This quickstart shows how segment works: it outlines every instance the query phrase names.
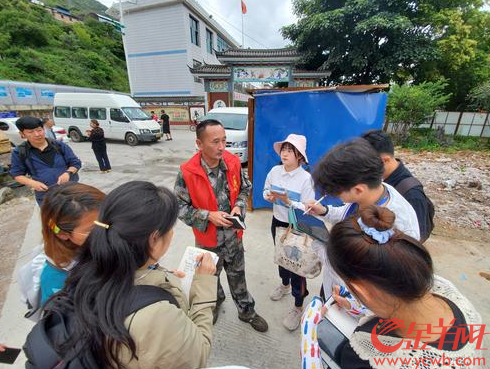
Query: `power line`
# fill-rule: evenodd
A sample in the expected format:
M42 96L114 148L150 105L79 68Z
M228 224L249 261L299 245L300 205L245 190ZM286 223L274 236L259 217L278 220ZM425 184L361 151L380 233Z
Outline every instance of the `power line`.
M233 28L241 33L243 31L242 30L238 28L231 23L227 21L227 19L220 15L217 10L212 7L207 3L203 3L203 1L201 0L199 2L203 7L207 7L212 11L208 11L211 13L215 13L214 15L218 17ZM243 32L246 37L253 41L257 44L265 48L269 48L255 39L249 35L247 33Z
M202 6L208 7L211 10L210 13L214 12L216 16L217 16L223 20L226 23L232 27L239 32L242 33L242 30L238 28L231 23L227 21L227 19L219 14L217 10L212 7L207 3L204 4L203 5L202 0L200 2ZM243 32L245 36L259 45L265 48L269 48L268 47L264 45L249 35L247 33Z

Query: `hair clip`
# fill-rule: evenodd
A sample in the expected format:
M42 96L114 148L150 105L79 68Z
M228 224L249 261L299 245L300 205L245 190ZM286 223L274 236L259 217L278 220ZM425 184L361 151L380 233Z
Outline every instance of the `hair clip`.
M96 220L94 222L95 225L102 227L106 229L109 229L110 226L108 224L100 222Z
M390 238L394 235L394 229L392 228L384 231L380 231L372 227L370 227L363 223L362 219L359 217L357 221L362 231L380 244L384 244L388 242Z
M58 234L61 230L56 224L53 220L50 219L48 223L48 225L53 232L54 234Z

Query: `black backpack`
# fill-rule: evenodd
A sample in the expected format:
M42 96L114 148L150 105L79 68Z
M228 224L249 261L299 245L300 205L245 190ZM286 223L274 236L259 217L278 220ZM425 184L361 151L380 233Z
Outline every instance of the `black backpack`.
M411 189L419 186L423 188L423 186L417 178L413 177L407 177L398 183L395 189L403 196ZM424 235L420 235L422 244L428 239L434 228L434 222L435 208L433 203L427 196L423 190L423 192L428 204L429 217L429 221L428 234Z
M45 317L36 324L28 335L25 343L23 347L27 360L25 365L26 369L97 369L100 367L89 349L88 342L81 342L76 346L63 358L56 352L55 348L66 342L72 332L72 328L73 310L60 312L58 311L48 311ZM143 285L138 285L133 287L134 298L126 314L128 316L147 306L160 301L167 301L179 308L179 306L175 298L167 291L157 286Z
M25 167L29 170L28 165L27 167L26 162L29 158L30 154L30 149L26 140L17 146L19 158ZM54 150L62 156L64 160L66 165L68 166L64 153L57 141L49 138L45 139L53 146ZM70 181L78 181L79 179L78 173L70 175ZM28 173L34 175L38 175L35 167L31 161L31 166L34 173Z

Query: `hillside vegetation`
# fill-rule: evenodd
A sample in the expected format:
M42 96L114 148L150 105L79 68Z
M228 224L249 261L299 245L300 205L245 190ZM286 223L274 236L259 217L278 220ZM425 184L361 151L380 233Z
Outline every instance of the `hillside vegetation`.
M70 9L72 13L76 15L89 13L92 12L103 14L107 8L106 6L96 0L43 0L44 4L48 6L54 7L57 5Z
M107 89L122 91L129 91L129 87L121 35L111 26L92 19L82 22L71 24L65 24L55 19L43 7L32 4L25 0L0 0L0 79L69 85ZM74 4L79 1L71 0ZM82 0L86 3L91 0Z

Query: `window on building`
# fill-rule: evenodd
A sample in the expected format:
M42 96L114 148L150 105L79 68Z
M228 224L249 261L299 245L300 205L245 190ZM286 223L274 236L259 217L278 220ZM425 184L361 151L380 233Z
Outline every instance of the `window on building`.
M224 40L218 35L217 36L217 51L224 51L230 48L227 42Z
M54 112L55 117L62 118L69 118L71 117L70 112L70 107L65 107L57 106L59 107L55 107Z
M193 68L196 68L202 65L202 62L201 62L197 60L193 59ZM202 80L196 76L194 76L194 82L198 83L202 83Z
M190 25L191 43L192 43L197 46L199 46L199 21L198 21L194 18L191 15L190 17Z
M105 120L106 120L106 109L104 108L90 108L89 111L89 115L90 119Z
M88 117L87 112L87 108L77 107L73 107L72 110L72 117L75 118L81 119L85 119Z
M209 54L213 54L214 52L213 36L213 32L208 29L206 29L206 39L207 51Z

